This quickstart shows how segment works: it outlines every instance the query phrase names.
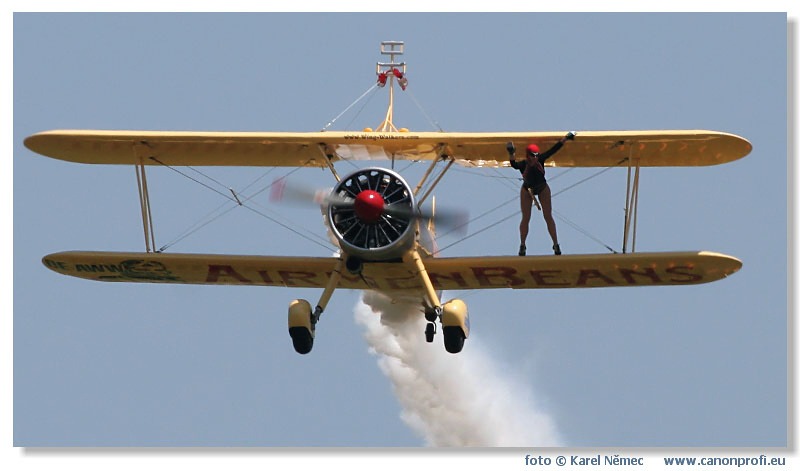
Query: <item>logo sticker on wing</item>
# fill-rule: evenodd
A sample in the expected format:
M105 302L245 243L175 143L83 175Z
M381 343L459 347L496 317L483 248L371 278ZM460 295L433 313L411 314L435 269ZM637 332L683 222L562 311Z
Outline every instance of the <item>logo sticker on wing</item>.
M180 281L180 278L172 274L163 263L155 261L141 260L125 260L118 266L120 270L118 275L110 276L102 276L98 279L105 280L136 281Z

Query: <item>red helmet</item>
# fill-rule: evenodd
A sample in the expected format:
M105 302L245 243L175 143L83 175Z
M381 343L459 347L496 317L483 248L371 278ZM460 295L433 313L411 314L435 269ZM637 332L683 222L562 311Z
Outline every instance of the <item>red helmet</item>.
M534 154L538 154L539 153L539 149L538 145L534 144L531 144L527 146L527 151Z

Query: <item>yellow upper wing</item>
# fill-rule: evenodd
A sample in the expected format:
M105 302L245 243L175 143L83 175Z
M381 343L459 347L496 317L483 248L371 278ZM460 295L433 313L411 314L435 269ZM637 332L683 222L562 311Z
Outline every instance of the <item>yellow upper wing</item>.
M685 285L705 283L722 279L738 271L742 263L733 257L709 252L661 252L653 253L587 255L433 258L425 259L426 269L436 289L447 290L491 289L502 288L526 289ZM300 287L324 288L339 259L328 257L295 257L107 252L62 252L45 256L42 263L52 270L66 275L101 281ZM348 289L373 289L388 292L422 292L422 285L414 267L399 262L364 263L362 277L343 272L338 287Z
M96 164L134 164L182 166L300 166L321 167L327 165L327 155L331 155L334 162L340 159L355 160L387 160L391 159L428 160L445 155L454 157L459 164L471 167L507 167L506 142L513 141L518 149L535 142L544 150L561 138L566 132L453 133L439 132L320 132L297 133L279 132L197 132L58 130L38 133L26 138L25 145L30 149L45 156L73 162ZM702 166L719 164L745 157L753 148L747 140L736 135L713 131L691 130L687 131L584 131L548 161L548 165L559 167L605 167L621 165L628 159L643 166Z

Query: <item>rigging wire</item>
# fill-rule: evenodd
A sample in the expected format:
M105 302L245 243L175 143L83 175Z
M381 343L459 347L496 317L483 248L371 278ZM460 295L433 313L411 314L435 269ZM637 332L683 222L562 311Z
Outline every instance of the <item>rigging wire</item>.
M624 158L616 164L608 167L590 176L579 181L574 184L564 188L557 192L552 195L554 197L567 191L598 176L614 168L618 168L622 163L628 160L627 158Z
M516 211L501 219L490 225L488 225L482 229L466 236L442 248L439 248L438 252L440 253L445 250L455 245L471 238L494 227L503 222L517 215L519 213Z
M243 206L244 208L249 210L281 226L299 236L327 250L334 248L331 244L324 244L317 241L281 222L256 209L249 206Z
M398 173L402 173L403 172L412 166L417 163L419 163L419 160L409 160L407 164L403 169L398 170Z
M619 253L601 240L593 235L589 232L573 222L568 219L559 212L555 210L553 210L554 215L560 219L560 220L599 244L603 246L611 252L617 254L615 253Z
M444 130L425 110L413 94L410 89L405 89L406 93L408 93L412 100L420 111L432 126L436 128L440 132L444 132Z
M456 231L486 216L507 205L518 198L515 196L510 199L490 209L462 224L453 228L446 232L440 235L435 236L437 239L442 236L444 236ZM471 237L472 235L463 238L447 246L446 248L456 244ZM504 221L509 218L505 218L501 220L486 227L491 227L499 223ZM439 251L440 253L444 248L440 248ZM484 229L479 232L482 232L486 229Z
M265 178L276 169L279 167L269 167L267 171L265 172L259 177L254 180L249 184L242 188L240 192L242 193L246 192L249 188L253 186L258 182ZM284 176L284 177L289 175L288 174Z
M369 87L366 91L353 102L348 106L338 115L322 128L321 131L326 131L330 126L355 105L368 94L375 89L377 89L377 82Z
M372 85L333 119L321 129L325 131L352 108L360 101L367 97L366 101L361 106L345 127L347 130L357 118L358 118L369 103L376 94L370 92L375 92L378 88L378 84L376 83ZM355 169L359 168L352 160L339 157L340 160L346 162Z
M572 167L563 170L549 180L551 182L556 180L566 175L574 170L575 170L579 167Z
M191 170L205 178L211 181L224 188L228 189L225 185L220 182L212 177L191 166L187 166L185 167Z
M180 170L161 161L152 156L151 159L196 183L224 197L227 201L216 208L171 241L160 248L158 252L162 252L200 230L240 206L245 208L273 222L295 234L307 240L328 250L334 247L327 240L305 228L307 232L325 243L324 244L317 241L273 217L263 212L269 209L254 201L250 204L254 204L264 211L260 211L244 204L249 202L258 195L271 188L274 182L246 197L242 200L238 200L235 192L217 180L194 168L189 167L199 174L233 193L233 196L220 191ZM252 187L256 182L262 179L272 171L270 170L249 184L245 189ZM284 176L287 177L302 167L296 167ZM229 202L235 203L230 208L224 209Z
M214 188L207 184L202 182L183 172L161 161L157 158L151 155L150 159L156 162L161 165L170 169L190 180L193 181L218 194L229 200L235 201L232 197ZM203 173L196 170L195 171L202 174Z
M349 129L352 125L354 121L358 118L369 103L372 99L377 93L370 94L362 105L345 127L345 129ZM372 86L371 90L377 90L376 85ZM344 114L347 110L347 109L341 113ZM362 99L363 95L357 101ZM353 105L356 103L354 101Z
M221 211L224 207L228 205L227 201L202 218L196 223L180 234L175 238L161 247L157 252L163 252L174 245L182 241L218 219L227 214L238 206L230 206L227 210ZM218 212L220 213L212 217L210 217Z
M613 253L619 253L602 241L594 236L588 231L584 229L558 212L553 210L554 215L569 226L601 245ZM617 168L628 159L624 158L617 163L591 175L551 195L554 197L572 189L614 168ZM438 250L439 253L478 234L483 232L511 218L517 213L515 212L487 226L480 230L462 238ZM515 200L516 196L508 200L461 225L446 232L440 236L444 236L491 213ZM512 188L510 182L511 178L502 176L499 172L497 168L491 167L498 176L481 175L484 177L499 179L505 186L512 190L516 190L516 187ZM573 167L551 179L551 181L565 174L574 169ZM440 235L436 236L437 240Z

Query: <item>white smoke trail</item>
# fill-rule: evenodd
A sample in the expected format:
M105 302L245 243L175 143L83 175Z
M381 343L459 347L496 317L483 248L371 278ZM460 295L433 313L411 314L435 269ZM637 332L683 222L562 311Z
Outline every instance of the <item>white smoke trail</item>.
M456 355L448 354L441 344L441 333L437 334L437 342L428 345L424 339L425 320L419 311L410 305L394 304L386 297L374 292L364 292L355 310L356 321L365 327L365 336L371 348L377 356L380 368L392 382L394 391L403 409L402 418L411 428L422 436L428 446L507 446L528 447L559 446L561 441L551 418L536 408L533 398L525 386L506 376L474 339L468 340L463 352Z

